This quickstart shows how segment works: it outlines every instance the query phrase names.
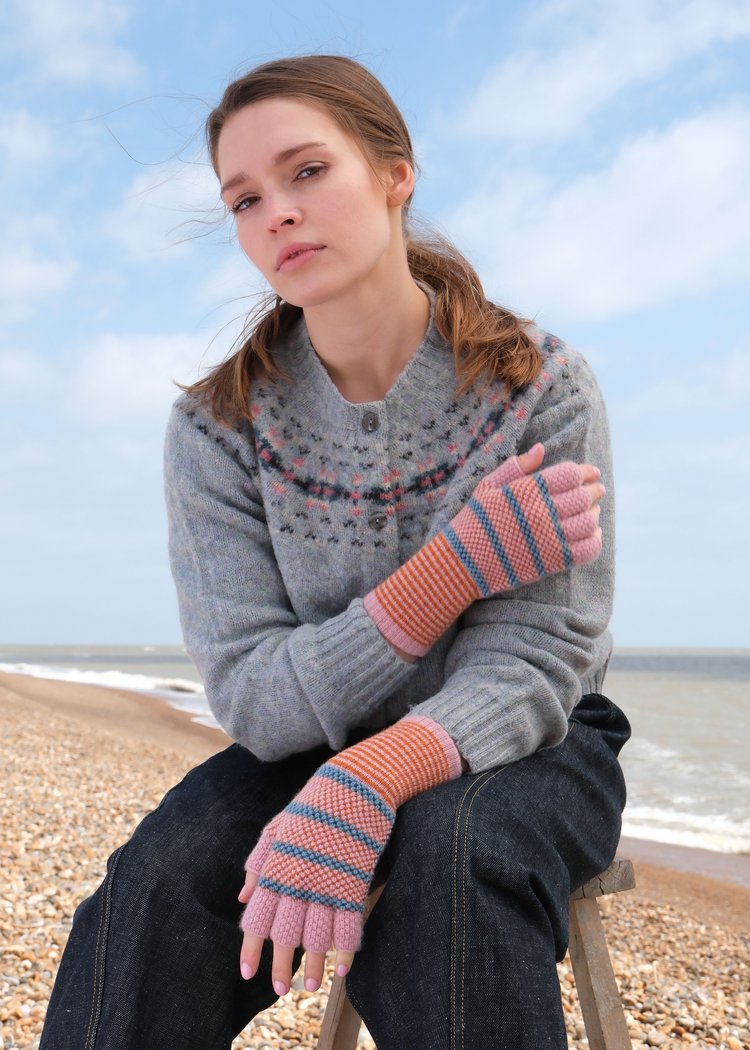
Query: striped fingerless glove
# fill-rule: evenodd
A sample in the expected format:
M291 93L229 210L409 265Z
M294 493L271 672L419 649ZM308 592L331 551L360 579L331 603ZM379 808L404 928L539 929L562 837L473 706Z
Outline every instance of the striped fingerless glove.
M516 588L598 557L602 542L596 534L598 522L579 467L570 461L524 476L515 456L479 482L468 503L447 526L365 597L363 605L382 633L392 644L413 656L423 656L460 614L476 600Z
M356 951L360 945L364 908L375 867L389 837L398 807L408 799L461 774L461 757L454 743L440 725L422 716L408 715L392 726L344 750L322 765L288 806L267 825L244 868L261 874L239 924L243 930L292 948L301 944L307 951L326 952L331 946L343 951Z

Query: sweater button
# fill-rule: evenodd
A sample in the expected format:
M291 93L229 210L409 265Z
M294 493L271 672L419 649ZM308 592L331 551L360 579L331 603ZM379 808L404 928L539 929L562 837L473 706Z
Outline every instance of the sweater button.
M369 433L376 431L379 427L379 419L378 414L372 411L368 411L363 414L361 422L363 430Z
M381 511L376 511L371 514L368 519L368 523L373 530L381 531L387 524L388 518L386 513Z

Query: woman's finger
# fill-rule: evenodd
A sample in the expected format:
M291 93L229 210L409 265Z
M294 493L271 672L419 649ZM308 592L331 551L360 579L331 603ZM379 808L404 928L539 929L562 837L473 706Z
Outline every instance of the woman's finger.
M544 457L544 447L540 442L527 452L519 455L517 459L518 464L523 473L527 475L537 471L541 467Z
M594 482L584 485L591 499L591 508L595 507L606 492L605 486L599 482Z
M286 994L290 988L293 966L294 948L280 945L274 942L272 970L272 981L275 992L280 997Z
M259 877L259 873L254 871L247 871L246 874L245 882L238 896L239 901L246 904L249 900L257 884Z
M247 980L254 976L257 971L265 938L252 934L246 932L243 938L243 942L240 954L240 969L243 978Z
M346 975L351 967L354 957L354 953L338 950L336 953L335 971L337 975L342 977Z
M591 509L568 518L562 523L564 534L567 541L571 543L587 539L594 535L599 523L601 510L599 503Z
M582 477L584 483L594 482L600 479L601 475L600 469L591 464L582 464L580 468Z
M325 953L313 952L307 952L305 958L304 985L306 990L312 992L316 991L320 986L323 977L325 961Z

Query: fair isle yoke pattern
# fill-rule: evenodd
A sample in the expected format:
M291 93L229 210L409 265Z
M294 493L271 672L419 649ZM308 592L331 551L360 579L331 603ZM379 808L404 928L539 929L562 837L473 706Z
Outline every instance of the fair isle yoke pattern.
M258 871L261 877L241 919L241 929L292 947L302 944L309 951L327 951L331 946L355 952L360 944L364 905L377 862L389 838L398 806L411 797L460 775L461 761L456 747L440 725L420 716L408 716L391 727L343 751L323 765L279 816L264 831L258 844L246 861L246 870Z
M296 504L295 521L286 524L286 533L306 540L356 547L364 545L355 524L378 510L390 519L397 517L405 540L417 540L422 521L440 503L456 477L467 469L476 482L503 458L500 451L529 417L528 401L536 400L557 372L564 382L569 352L555 336L539 333L540 350L553 369L543 368L537 380L509 396L499 387L442 402L427 418L415 411L408 427L388 436L394 451L393 466L373 484L373 443L354 434L351 443L333 442L326 432L326 420L316 417L312 427L310 418L290 411L283 384L259 380L254 386L251 408L258 465L264 477L263 483L271 498ZM306 379L299 369L300 360L314 353L305 334L301 343L290 347L291 368L282 360L281 365L298 382ZM349 528L338 533L327 527L343 512ZM425 356L430 344L420 349L421 365L429 367ZM424 513L413 513L416 503ZM312 369L324 368L311 360ZM451 354L447 363L453 369Z

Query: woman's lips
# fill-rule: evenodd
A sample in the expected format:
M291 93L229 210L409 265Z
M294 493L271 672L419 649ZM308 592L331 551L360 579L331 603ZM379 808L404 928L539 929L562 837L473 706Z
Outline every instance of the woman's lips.
M295 248L293 246L291 252L287 251L284 255L277 268L279 272L291 272L301 267L311 258L326 247L323 245L308 245Z

